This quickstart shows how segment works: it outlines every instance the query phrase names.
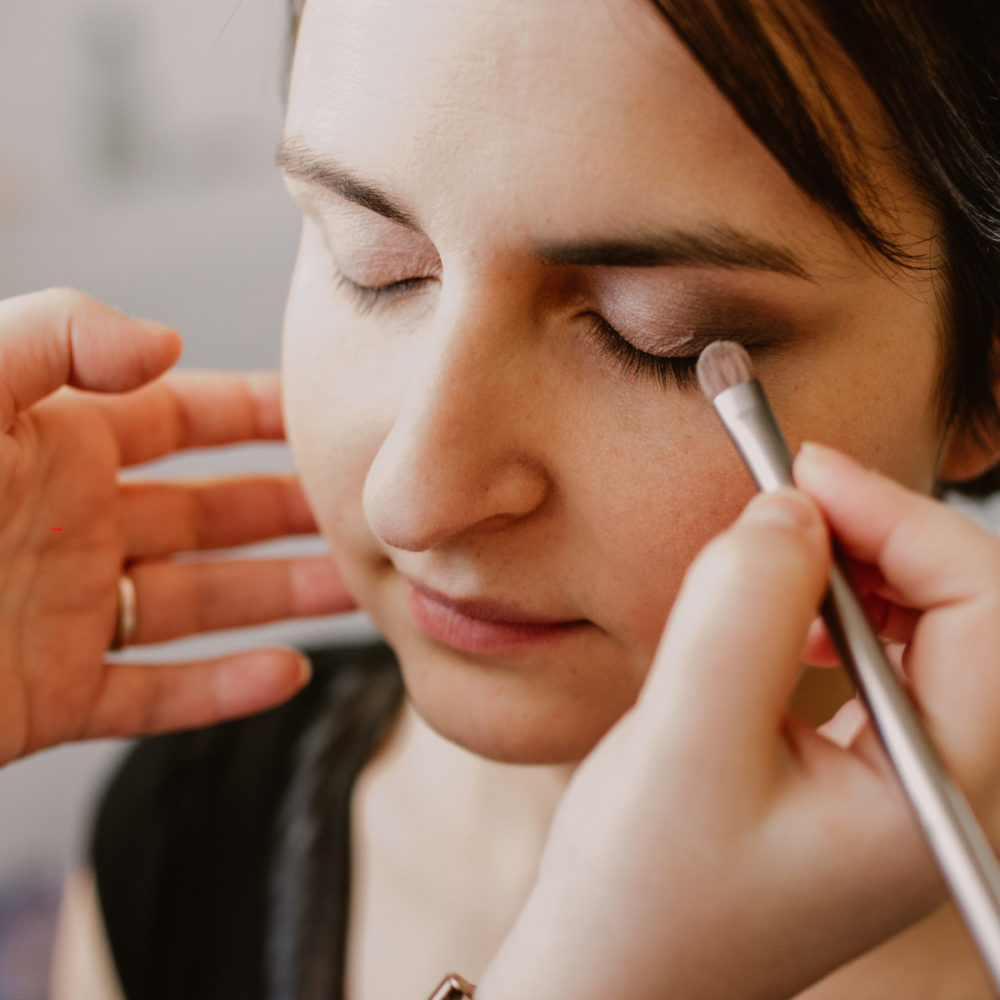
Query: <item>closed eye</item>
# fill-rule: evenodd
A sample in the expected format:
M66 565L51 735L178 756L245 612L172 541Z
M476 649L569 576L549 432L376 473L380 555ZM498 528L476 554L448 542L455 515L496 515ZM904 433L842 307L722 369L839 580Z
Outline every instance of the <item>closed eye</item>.
M601 349L615 360L624 374L631 377L651 377L656 379L663 388L693 388L697 384L696 368L698 355L682 356L657 355L641 350L629 341L603 317L595 313L586 313L590 326L589 332Z
M358 314L364 317L378 308L390 305L394 301L404 298L426 283L435 279L428 277L411 277L375 286L358 283L341 273L336 273L337 288L346 291L353 301Z

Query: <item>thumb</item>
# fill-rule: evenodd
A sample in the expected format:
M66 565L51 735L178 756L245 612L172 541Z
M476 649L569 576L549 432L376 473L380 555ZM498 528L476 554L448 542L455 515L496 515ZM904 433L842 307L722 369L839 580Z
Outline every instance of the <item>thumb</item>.
M136 388L163 372L178 359L182 345L178 333L152 321L135 320L75 290L54 289L0 301L0 429L7 430L19 413L64 385L101 392L119 392Z
M716 762L734 766L745 776L749 760L775 760L788 701L799 670L799 657L807 631L825 590L830 557L827 530L815 504L793 488L756 496L732 527L707 545L692 564L676 600L640 702L640 711L653 711L671 744L710 749Z

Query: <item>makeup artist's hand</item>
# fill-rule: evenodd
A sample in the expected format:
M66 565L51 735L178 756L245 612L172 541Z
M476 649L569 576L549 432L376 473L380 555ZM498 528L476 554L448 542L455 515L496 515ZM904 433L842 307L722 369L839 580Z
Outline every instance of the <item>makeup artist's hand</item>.
M754 499L734 526L705 548L685 580L645 687L636 705L579 766L556 815L533 894L480 984L481 1000L629 997L636 1000L738 997L742 1000L785 1000L928 913L945 897L935 866L863 712L853 702L820 732L786 714L802 651L822 657L824 638L812 623L825 587L829 556L825 517L851 558L867 566L872 606L884 636L906 646L902 662L927 719L929 733L995 841L1000 833L1000 669L1000 541L939 502L918 496L827 449L808 447L796 460L796 490Z
M138 593L138 626L132 642L153 642L209 630L345 609L351 604L328 558L258 561L172 562L180 552L233 546L282 535L312 533L316 528L297 481L287 476L267 476L185 483L117 481L118 468L158 458L179 449L283 437L278 375L179 374L152 381L177 361L181 347L179 335L161 325L129 318L75 291L55 290L0 301L0 709L0 764L63 740L110 735L128 735L196 725L260 709L290 696L304 681L304 665L292 650L262 650L207 662L139 667L105 659L116 621L119 578L125 565Z

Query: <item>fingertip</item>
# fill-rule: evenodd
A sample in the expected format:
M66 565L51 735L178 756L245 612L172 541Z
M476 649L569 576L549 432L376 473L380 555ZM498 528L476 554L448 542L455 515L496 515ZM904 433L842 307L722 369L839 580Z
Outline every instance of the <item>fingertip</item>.
M312 669L309 659L292 649L269 649L244 653L229 657L218 664L214 680L214 694L219 718L233 718L261 711L286 701L301 689L311 678Z
M301 557L292 563L289 569L289 576L292 593L292 606L296 615L312 616L347 612L355 609L358 605L346 588L340 573L332 559L327 556Z
M279 372L261 370L246 373L245 377L247 386L257 402L263 406L273 407L281 403L281 379Z
M282 388L280 374L272 371L253 371L245 376L247 386L257 411L258 433L263 438L281 438L284 433L284 422L282 406Z
M171 326L147 319L139 319L137 323L138 328L149 337L159 341L166 347L179 354L183 347L183 341L179 332Z
M137 388L151 381L176 363L183 350L183 342L179 333L171 327L151 320L131 317L101 303L88 301L85 307L81 306L79 314L72 317L69 326L71 369L66 380L69 385L94 391L123 392Z
M755 495L748 504L738 522L753 526L775 527L804 537L812 544L826 544L827 533L822 515L814 502L801 491L790 487Z
M129 318L136 328L145 333L154 336L170 333L176 334L176 330L172 326L150 318L144 317L133 316Z
M829 486L843 482L846 478L870 471L846 454L831 447L814 442L802 442L793 462L793 477L797 486L809 492L825 492Z
M826 669L837 667L840 663L839 654L835 648L825 624L821 617L817 615L811 623L807 632L800 655L800 659L803 663L815 668Z
M144 382L152 379L174 365L180 358L183 352L183 338L176 329L148 320L139 320L139 326L150 339L153 347L144 357L146 368L142 377Z
M297 654L297 663L299 674L299 686L303 687L308 684L312 677L312 664L310 659L306 656L302 654Z

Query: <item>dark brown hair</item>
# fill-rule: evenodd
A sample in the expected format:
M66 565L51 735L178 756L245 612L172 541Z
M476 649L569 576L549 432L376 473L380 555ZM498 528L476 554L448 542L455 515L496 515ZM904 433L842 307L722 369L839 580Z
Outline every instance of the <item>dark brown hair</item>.
M652 0L746 123L804 192L852 229L875 253L896 264L913 267L911 252L871 222L879 195L866 173L859 141L817 56L834 42L850 60L879 103L893 135L893 152L936 216L943 253L943 369L940 390L943 415L987 436L1000 433L1000 416L994 382L1000 372L1000 4L994 0ZM1000 482L991 474L967 488L972 492L992 491ZM800 83L795 83L786 53L794 53Z
M942 342L944 364L940 388L941 415L984 436L1000 435L1000 413L993 384L1000 367L1000 0L650 0L738 112L802 191L851 229L875 255L897 266L915 267L917 255L873 221L881 204L861 147L827 67L832 42L846 55L880 105L892 135L894 155L926 202L934 209L943 256ZM305 0L289 0L290 27L294 39ZM966 488L971 492L993 491L1000 483L992 474Z

